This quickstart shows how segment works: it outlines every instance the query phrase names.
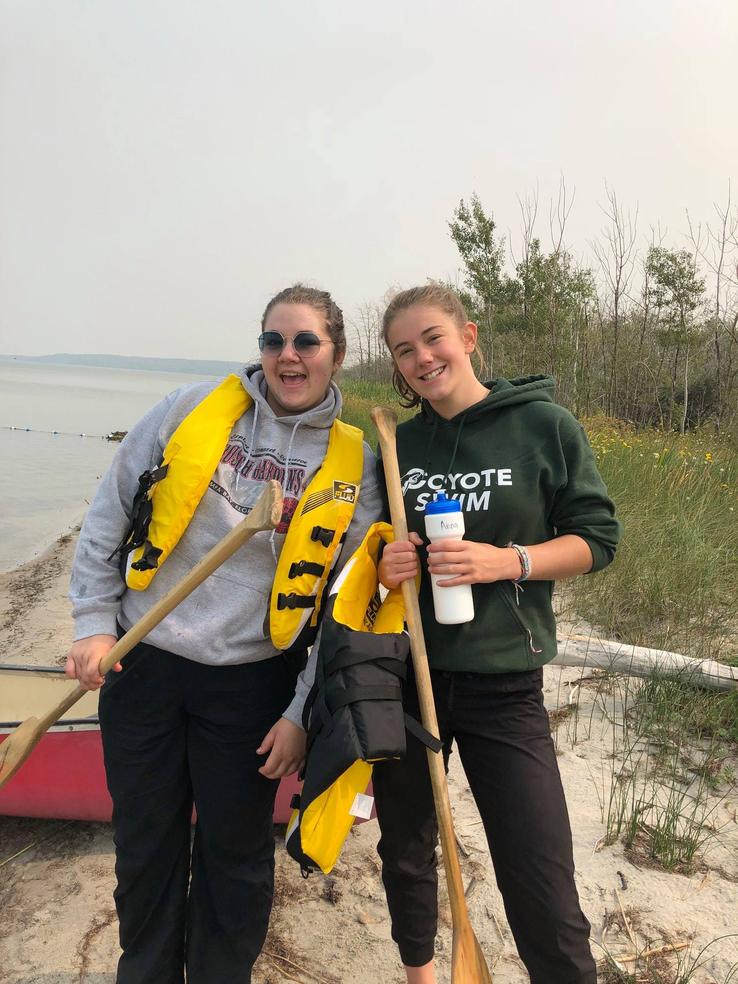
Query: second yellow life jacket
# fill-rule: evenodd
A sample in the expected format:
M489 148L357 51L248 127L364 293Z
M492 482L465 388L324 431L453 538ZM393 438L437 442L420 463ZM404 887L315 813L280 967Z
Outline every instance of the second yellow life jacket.
M182 420L167 443L158 469L142 473L133 505L131 527L113 555L121 554L126 584L132 590L145 590L179 541L209 485L236 421L249 409L253 402L237 375L229 375ZM331 571L336 562L359 496L363 465L363 431L336 419L331 426L325 459L305 491L291 520L278 562L270 603L270 632L273 644L279 651L310 644L317 630L323 593Z
M375 523L330 588L317 654L315 680L303 712L303 723L308 735L303 789L293 803L294 810L284 836L288 853L299 863L304 875L319 867L326 875L333 867L356 816L368 818L372 798L366 795L374 762L403 756L406 748L406 729L438 753L442 744L403 711L401 681L406 678L409 641L404 629L405 607L399 586L381 597L377 569L380 547L393 539L392 527L385 523Z

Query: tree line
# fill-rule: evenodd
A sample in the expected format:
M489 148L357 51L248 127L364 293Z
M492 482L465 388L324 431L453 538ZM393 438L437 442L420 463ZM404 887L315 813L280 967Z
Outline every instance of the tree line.
M718 429L733 429L738 420L738 209L728 196L709 223L694 224L687 214L688 233L681 249L668 246L660 229L651 229L649 238L641 246L637 215L623 209L613 189L607 189L606 224L598 240L593 243L590 263L579 262L565 242L566 224L574 201L562 180L557 200L549 206L549 245L546 249L538 233L539 207L537 195L521 200L521 246L518 256L509 261L504 237L476 194L460 202L447 226L461 260L460 282L454 285L479 329L479 346L489 375L517 376L540 371L556 377L558 400L578 415L599 414L682 431L710 422ZM348 372L357 379L388 381L392 370L381 339L381 303L364 305L354 326L354 349L359 359Z

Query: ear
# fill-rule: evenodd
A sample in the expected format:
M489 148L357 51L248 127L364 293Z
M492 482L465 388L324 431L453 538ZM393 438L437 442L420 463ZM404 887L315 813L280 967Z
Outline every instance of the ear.
M476 346L478 334L478 326L469 320L461 329L461 333L465 351L467 354L471 354L474 350Z
M345 350L338 355L334 360L333 373L337 372L343 363L345 358L346 352Z

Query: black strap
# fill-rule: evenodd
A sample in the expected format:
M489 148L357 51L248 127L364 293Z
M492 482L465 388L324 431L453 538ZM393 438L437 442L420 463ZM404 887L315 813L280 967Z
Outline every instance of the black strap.
M434 752L439 753L443 747L443 743L426 729L423 726L419 721L405 712L404 717L406 730L423 744Z
M153 512L153 504L148 493L153 485L165 477L168 471L168 465L162 465L155 469L145 471L138 477L138 487L132 503L130 524L119 544L107 559L112 560L116 555L120 555L120 564L121 576L125 578L125 570L128 555L134 550L147 544L147 536ZM137 564L135 569L144 570L158 566L158 557L162 550L155 555L150 552L158 549L148 543L150 564L141 568ZM143 556L139 562L143 562Z
M404 658L389 656L378 656L375 651L361 652L345 647L332 654L325 662L325 668L326 676L330 676L345 668L369 662L375 663L382 668L404 679L407 672L407 663Z
M401 689L399 685L353 686L326 697L326 703L332 714L342 707L359 701L370 700L390 700L397 701L401 699Z
M307 573L322 577L325 569L324 565L303 560L291 564L288 575L288 579L293 579Z
M279 593L277 599L277 606L278 610L303 608L303 609L314 608L317 600L311 596L301 596L294 593L287 594L283 593Z

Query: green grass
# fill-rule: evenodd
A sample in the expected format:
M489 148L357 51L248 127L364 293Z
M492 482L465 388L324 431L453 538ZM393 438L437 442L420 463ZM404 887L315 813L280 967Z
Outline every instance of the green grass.
M735 664L738 660L738 456L730 444L702 434L684 436L658 431L637 432L605 419L584 422L600 468L626 531L613 565L602 573L575 581L573 585L576 611L602 629L606 637Z
M376 406L382 406L394 409L400 422L414 415L417 411L404 409L398 406L398 397L391 384L387 384L359 381L341 380L340 385L344 400L344 406L342 417L345 421L363 429L367 441L374 450L378 446L376 430L370 416L371 409Z

